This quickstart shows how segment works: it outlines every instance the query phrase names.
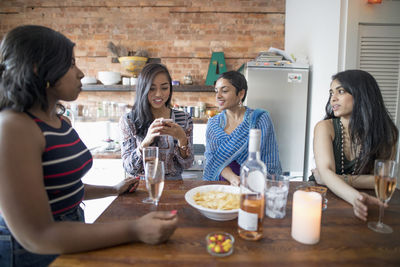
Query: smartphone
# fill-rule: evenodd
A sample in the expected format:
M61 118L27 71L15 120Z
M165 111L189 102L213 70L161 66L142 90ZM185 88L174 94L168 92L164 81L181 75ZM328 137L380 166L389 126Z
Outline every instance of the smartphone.
M173 122L173 120L171 119L162 119L162 123L164 124L168 122Z

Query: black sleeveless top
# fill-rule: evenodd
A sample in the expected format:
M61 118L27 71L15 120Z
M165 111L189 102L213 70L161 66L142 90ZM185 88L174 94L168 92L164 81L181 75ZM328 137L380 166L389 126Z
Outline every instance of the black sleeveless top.
M341 147L342 139L340 123L340 118L333 118L332 120L333 124L335 137L333 141L333 149L335 162L336 174L341 175L342 173L341 166ZM343 159L344 168L344 172L343 174L352 174L354 170L356 161L356 158L351 161L348 160L344 154L344 161Z
M341 147L342 139L340 123L340 118L332 118L332 120L334 131L334 139L332 143L335 162L335 173L339 175L342 175L341 159L342 148ZM344 154L344 161L343 159L344 169L344 174L352 174L354 170L356 161L356 159L355 159L351 161L348 160ZM309 178L309 180L314 181L316 180L312 174Z

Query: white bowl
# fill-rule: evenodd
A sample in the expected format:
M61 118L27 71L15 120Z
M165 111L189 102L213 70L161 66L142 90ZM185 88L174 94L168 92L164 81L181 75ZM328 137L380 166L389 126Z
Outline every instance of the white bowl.
M190 205L195 208L206 217L214 220L221 221L234 220L238 215L238 209L228 210L218 210L206 208L196 204L193 198L196 193L198 192L217 191L233 193L238 194L240 193L240 188L235 186L223 185L203 185L205 186L200 186L192 189L185 193L185 198L186 202Z
M119 72L105 71L101 71L99 72L98 73L98 80L99 80L105 85L111 85L118 84L121 80L121 75Z
M89 76L85 76L85 77L81 79L81 83L84 84L95 84L97 83L97 79L95 77Z

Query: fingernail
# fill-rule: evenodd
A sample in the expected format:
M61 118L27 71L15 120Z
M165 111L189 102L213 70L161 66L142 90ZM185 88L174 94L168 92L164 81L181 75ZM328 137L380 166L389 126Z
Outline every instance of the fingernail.
M177 210L172 210L170 213L174 215L176 215L177 214Z

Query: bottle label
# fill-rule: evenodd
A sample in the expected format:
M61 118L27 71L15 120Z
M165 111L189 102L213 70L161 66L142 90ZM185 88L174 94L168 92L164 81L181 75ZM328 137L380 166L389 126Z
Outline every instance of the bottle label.
M247 185L251 191L255 192L264 193L265 189L266 176L265 178L265 176L261 171L257 170L249 173L247 179Z
M250 213L245 211L241 209L239 209L238 216L238 225L243 229L249 231L257 231L258 219L258 215L254 213Z

